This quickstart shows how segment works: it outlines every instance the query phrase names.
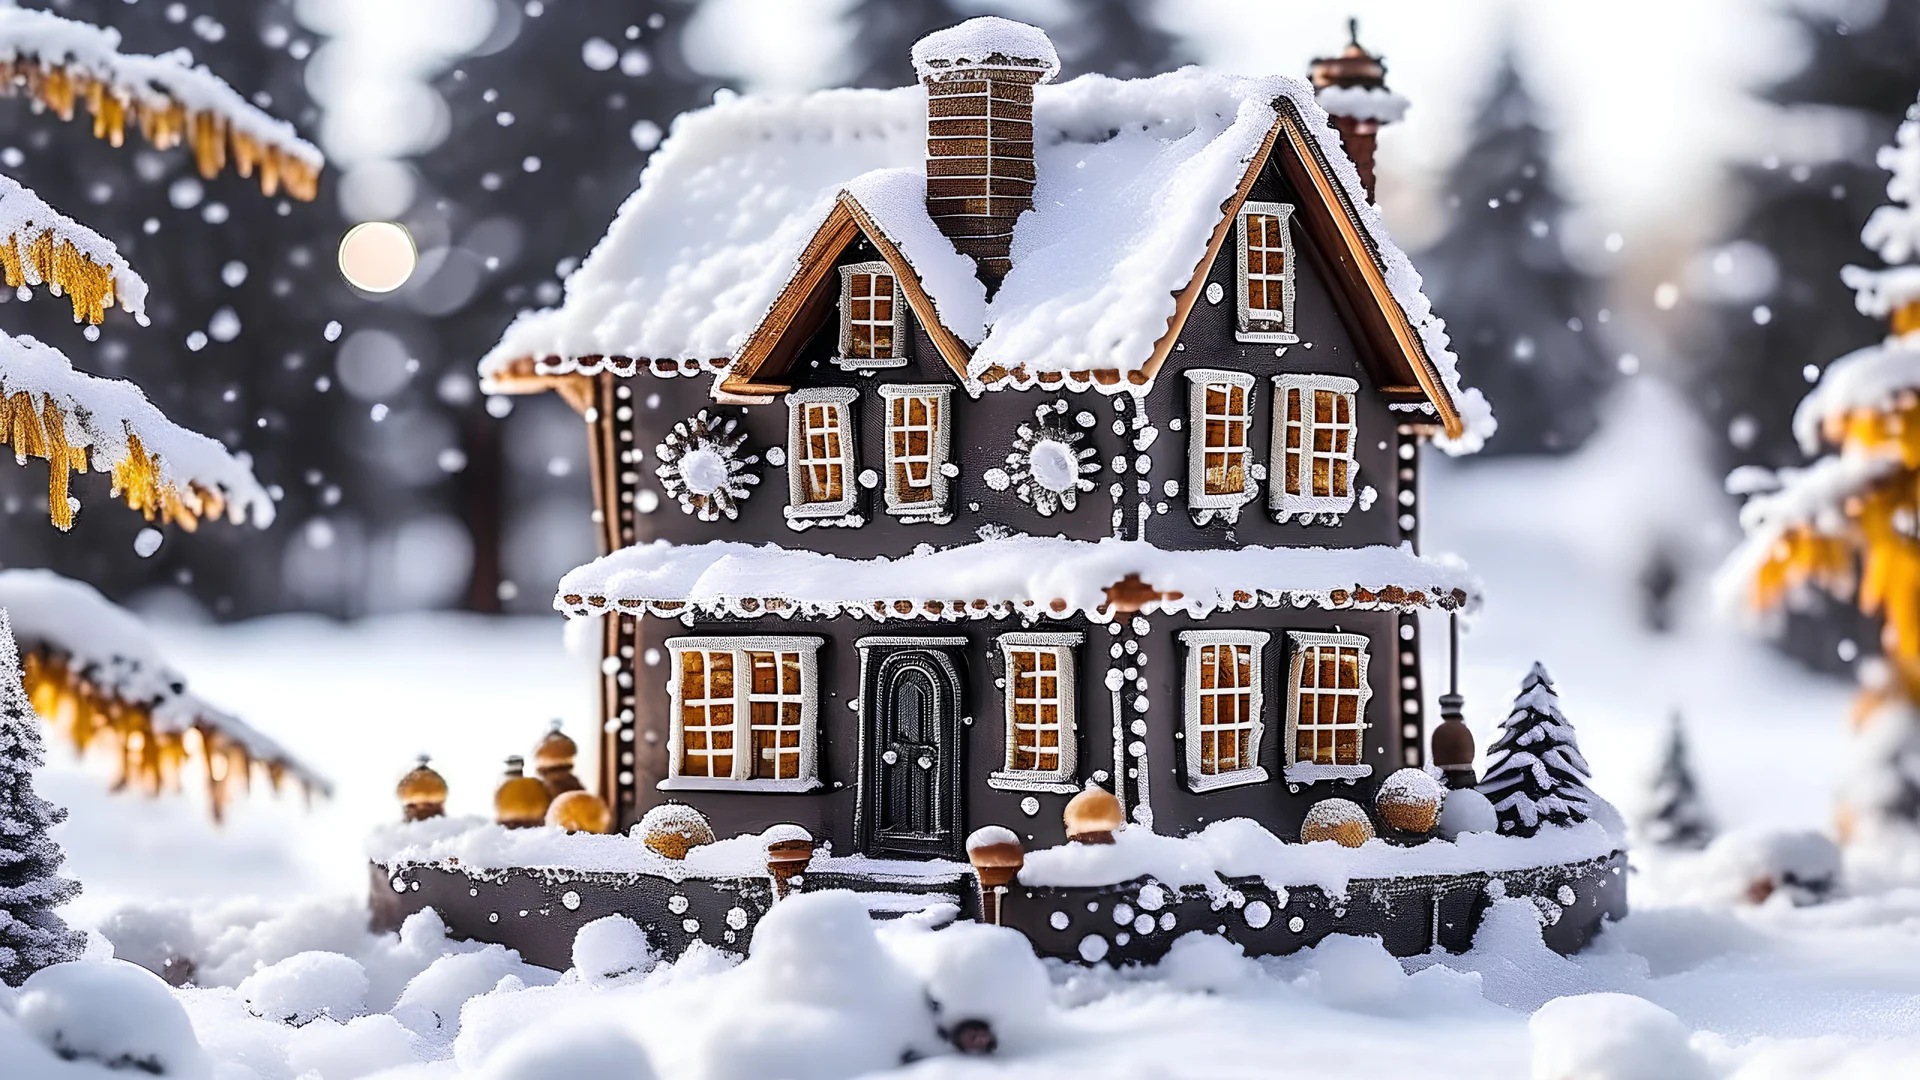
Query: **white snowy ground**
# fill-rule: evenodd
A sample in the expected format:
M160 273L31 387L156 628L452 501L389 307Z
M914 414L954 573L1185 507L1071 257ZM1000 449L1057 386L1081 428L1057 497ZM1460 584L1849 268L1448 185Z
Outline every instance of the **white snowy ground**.
M1920 1076L1920 889L1890 889L1809 908L1725 906L1739 885L1666 862L1633 879L1634 914L1573 961L1543 953L1522 908L1502 908L1474 954L1397 964L1372 944L1339 938L1302 957L1256 962L1225 954L1219 941L1193 943L1157 969L1122 974L1055 969L1046 983L1024 948L982 928L872 933L830 898L807 898L761 926L756 956L740 965L703 953L645 975L616 976L620 927L591 953L600 969L559 975L525 967L495 947L427 965L448 948L424 921L398 940L363 933L361 836L394 814L391 785L417 751L430 751L451 782L455 811L483 812L503 754L526 751L554 715L585 745L590 662L566 655L557 623L418 616L342 627L296 618L173 633L173 657L205 696L238 712L336 778L339 796L311 811L259 794L215 830L192 799L157 802L103 794L99 774L62 762L49 769L43 788L75 811L61 838L88 893L71 911L77 923L106 926L129 956L168 945L196 956L205 989L178 993L221 1080L343 1080L402 1065L396 1076L631 1077L642 1052L661 1077L851 1076L894 1071L904 1051L934 1057L897 1069L902 1075L1456 1077L1558 1080ZM1533 659L1551 668L1603 794L1630 806L1671 710L1685 713L1700 779L1723 825L1822 829L1844 746L1850 687L1807 677L1705 615L1702 584L1690 585L1677 633L1655 638L1642 630L1632 584L1651 536L1710 554L1729 515L1712 482L1690 473L1664 397L1638 390L1628 423L1568 462L1435 467L1427 495L1428 549L1461 552L1487 581L1492 599L1465 639L1463 683L1482 748ZM994 1018L1003 1049L992 1059L954 1058L928 1029L925 996L946 1004L949 1023L969 1011ZM1428 626L1429 678L1443 675L1444 623ZM95 993L53 987L31 997L45 1009ZM105 1075L55 1062L33 1080ZM329 1013L299 1029L252 1016ZM332 957L286 959L313 949L354 956L359 968ZM0 1061L18 1044L0 1016ZM275 965L240 992L230 989L262 965ZM1636 997L1570 997L1607 990Z

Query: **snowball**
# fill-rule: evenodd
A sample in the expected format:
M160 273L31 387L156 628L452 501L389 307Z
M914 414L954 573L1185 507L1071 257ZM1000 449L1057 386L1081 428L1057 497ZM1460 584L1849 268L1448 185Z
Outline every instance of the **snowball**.
M549 984L557 978L556 974L524 963L516 952L495 944L475 952L441 957L409 982L394 1005L392 1016L418 1035L449 1041L458 1034L462 1005L469 999L486 993L511 976L524 984Z
M1490 801L1476 790L1468 788L1447 791L1436 830L1442 839L1452 840L1465 833L1495 833L1498 826L1497 816Z
M150 527L139 530L134 541L134 549L137 555L142 558L151 557L161 547L164 537L160 531Z
M256 972L241 982L237 990L255 1016L299 1026L325 1015L341 1022L364 1013L369 983L364 967L352 958L333 952L309 951L296 954Z
M323 1076L328 1080L353 1080L387 1069L414 1064L419 1060L413 1051L410 1033L390 1015L361 1016L342 1024L323 1018L300 1028L288 1043L288 1062L296 1076Z
M588 922L576 933L572 949L573 966L587 982L600 983L645 973L658 961L643 930L632 920L616 913Z
M1549 1000L1530 1020L1531 1080L1706 1080L1711 1074L1703 1060L1689 1047L1687 1028L1670 1012L1640 997L1618 993L1595 993Z
M483 1080L653 1080L655 1073L644 1047L633 1037L607 1021L581 1019L557 1023L541 1022L514 1036L489 1057L477 1075Z
M13 1011L19 1027L65 1061L94 1064L133 1075L152 1074L175 1080L205 1080L212 1075L212 1063L198 1041L188 1016L161 978L128 962L83 960L53 965L30 976L22 986Z

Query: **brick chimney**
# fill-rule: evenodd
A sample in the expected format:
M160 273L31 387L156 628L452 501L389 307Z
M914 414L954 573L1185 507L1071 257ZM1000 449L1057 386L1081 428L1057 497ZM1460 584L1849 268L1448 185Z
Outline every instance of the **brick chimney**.
M960 252L974 258L983 281L996 285L1009 271L1011 239L1016 218L1031 207L1034 183L1033 118L1034 87L1053 78L1060 68L1057 54L1044 32L1032 26L991 16L975 18L925 37L913 46L912 61L927 94L927 203L929 216Z
M1350 42L1339 56L1314 59L1310 66L1310 78L1320 104L1327 110L1348 154L1358 170L1370 202L1375 199L1375 155L1378 131L1382 125L1401 119L1406 107L1405 100L1391 93L1386 86L1386 67L1382 59L1368 52L1358 41L1357 19L1349 19Z

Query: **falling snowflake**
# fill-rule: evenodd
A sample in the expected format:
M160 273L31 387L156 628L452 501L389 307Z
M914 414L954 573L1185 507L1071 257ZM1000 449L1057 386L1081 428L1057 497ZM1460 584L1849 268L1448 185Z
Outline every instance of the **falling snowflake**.
M655 451L660 464L655 470L669 496L677 498L684 512L698 516L699 520L737 519L739 503L759 481L759 477L746 470L760 459L755 454L741 455L740 450L747 437L736 420L713 415L703 409L692 418L676 424Z
M1034 423L1019 425L1011 454L1006 457L1010 482L1019 498L1043 516L1049 516L1057 510L1075 510L1079 492L1092 490L1095 484L1085 477L1098 472L1097 449L1079 449L1085 434L1058 425L1053 409L1043 405L1036 410Z

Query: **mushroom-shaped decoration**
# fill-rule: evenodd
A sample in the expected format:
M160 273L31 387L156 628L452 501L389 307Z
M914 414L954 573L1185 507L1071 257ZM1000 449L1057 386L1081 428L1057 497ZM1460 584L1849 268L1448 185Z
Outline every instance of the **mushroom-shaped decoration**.
M977 830L969 836L966 844L968 856L979 880L982 896L982 921L994 925L1000 924L1000 899L1024 864L1024 853L1017 835L1011 830L1001 826L986 826Z
M544 823L550 800L546 787L539 779L524 775L524 759L518 755L507 757L504 777L495 794L496 823L509 828L535 827Z
M1124 818L1119 801L1114 795L1089 781L1083 791L1073 797L1064 808L1063 819L1067 838L1074 843L1109 844L1114 843L1114 834L1124 826Z
M575 776L574 768L578 753L577 743L561 731L562 721L554 720L548 733L534 749L534 770L552 795L556 798L565 793L584 789L584 784Z
M1375 807L1382 822L1392 828L1411 834L1424 835L1430 833L1437 825L1447 792L1438 780L1422 769L1409 767L1393 772L1382 784L1376 796Z
M547 810L545 819L546 825L559 827L570 833L582 832L600 834L610 832L612 825L612 814L606 803L594 794L583 790L566 791L554 798Z
M1301 843L1311 843L1324 840L1332 840L1345 847L1356 848L1375 837L1374 829L1363 808L1348 799L1330 798L1316 803L1308 810L1301 829Z
M654 807L645 813L629 834L639 837L649 849L668 859L683 860L691 848L715 842L716 837L706 818L697 810L684 804L666 803Z
M411 822L443 816L449 787L443 777L429 766L429 757L423 754L418 759L416 767L403 776L396 788L396 795L402 805L404 820Z
M807 869L814 854L814 841L807 829L795 824L780 824L772 827L762 834L766 849L768 871L773 881L775 900L784 899L799 880L799 876Z

